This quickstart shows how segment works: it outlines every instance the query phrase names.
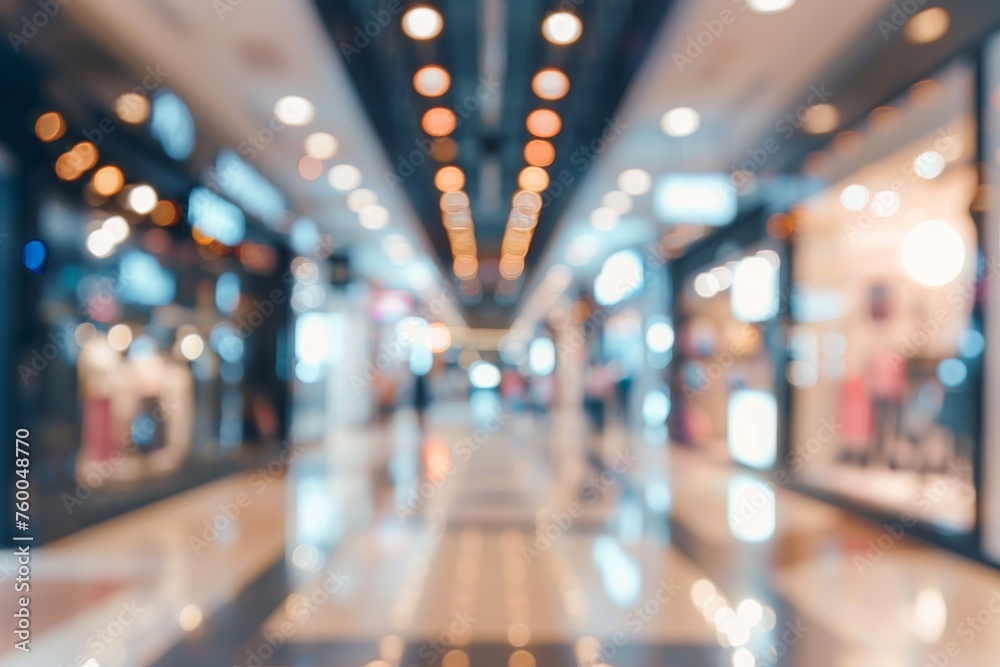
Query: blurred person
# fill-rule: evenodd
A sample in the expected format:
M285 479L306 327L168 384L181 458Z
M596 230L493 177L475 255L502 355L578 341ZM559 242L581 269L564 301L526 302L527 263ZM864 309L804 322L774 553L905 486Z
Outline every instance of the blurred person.
M413 397L414 407L417 415L418 425L421 431L425 431L426 411L432 401L428 377L427 373L420 375L415 375L413 387Z
M552 375L546 376L537 376L533 377L530 385L532 403L536 419L548 424L554 393L554 381Z
M379 373L374 379L372 383L373 391L375 395L376 413L375 417L377 425L382 426L386 425L389 421L396 407L397 399L397 387L394 379L383 373Z
M588 367L585 376L583 406L588 418L590 426L590 453L592 460L595 456L598 464L601 459L601 446L605 429L607 406L611 391L613 381L606 366L598 361L594 361Z

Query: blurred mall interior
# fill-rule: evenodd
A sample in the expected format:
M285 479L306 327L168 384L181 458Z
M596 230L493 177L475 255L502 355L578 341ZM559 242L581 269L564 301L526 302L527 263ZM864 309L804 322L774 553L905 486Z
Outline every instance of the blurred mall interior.
M0 575L3 667L767 667L994 667L1000 655L1000 354L988 344L1000 322L1000 2L979 0L0 0L0 426L3 434Z

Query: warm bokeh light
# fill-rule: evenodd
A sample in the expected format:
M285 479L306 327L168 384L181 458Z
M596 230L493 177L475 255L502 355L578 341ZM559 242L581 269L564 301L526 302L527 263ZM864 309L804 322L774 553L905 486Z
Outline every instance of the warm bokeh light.
M150 216L153 223L162 227L172 226L178 222L180 217L180 211L178 207L170 201L164 200L160 200L156 205Z
M361 185L362 175L358 168L349 164L340 164L332 167L328 174L328 183L335 189L341 191L347 191L355 189Z
M583 26L579 18L571 13L562 11L551 14L544 19L542 26L542 32L546 40L553 44L560 45L567 45L577 41L582 33Z
M546 171L539 167L534 166L524 167L520 173L518 179L518 184L521 189L537 192L541 192L548 188L549 182L549 177Z
M118 193L124 185L124 177L120 169L114 166L108 165L96 170L92 178L92 184L94 189L98 194L108 197Z
M416 6L407 11L402 20L402 27L405 34L416 40L427 40L436 37L441 31L443 27L443 20L439 12L427 6Z
M335 156L339 147L337 139L331 134L324 132L316 132L307 136L304 142L304 149L307 155L319 160L328 160Z
M570 86L569 78L561 71L555 68L546 68L539 71L534 77L532 81L532 88L536 95L541 98L547 100L558 100L564 97L568 93Z
M107 339L110 346L117 351L121 352L127 350L133 339L133 335L129 326L125 324L118 324L111 327L107 335Z
M911 17L905 24L903 28L904 37L913 44L927 44L938 40L946 34L950 26L950 16L946 9L939 7L931 7Z
M550 138L556 135L560 132L562 125L560 116L555 112L549 109L537 109L529 114L527 118L526 125L529 132L536 137L545 138Z
M127 199L129 207L138 214L146 214L153 211L158 201L158 197L156 191L150 186L146 184L135 185L129 192Z
M474 278L478 269L478 263L475 257L471 255L459 255L454 258L453 269L454 273L459 279L468 280Z
M427 111L422 118L422 127L427 134L436 137L442 137L450 134L455 130L457 122L455 115L451 110L443 107L436 107Z
M124 122L130 124L139 124L146 121L149 117L150 113L150 103L147 97L141 94L133 92L121 94L114 102L113 109L116 115Z
M127 221L122 216L111 216L101 225L101 229L105 232L114 244L118 244L126 240L130 235L131 230Z
M431 351L435 353L442 353L446 351L451 347L452 339L452 335L448 326L442 323L436 322L430 325L428 335Z
M499 266L500 275L507 280L513 280L520 276L524 269L524 260L523 256L509 254L503 256L500 261Z
M420 68L415 74L413 78L413 84L416 91L420 94L427 97L438 97L447 92L450 87L451 81L450 76L444 68L434 65L431 65Z
M555 158L555 150L553 146L550 142L540 139L534 139L527 143L524 150L524 159L530 165L540 167L545 167L551 165Z
M299 160L297 168L299 175L304 179L308 181L313 181L318 179L323 173L323 165L322 161L312 156L306 155Z
M827 103L823 103L809 107L807 112L803 120L803 129L810 134L822 134L831 132L837 128L840 122L840 113L834 105Z
M678 107L668 111L661 117L661 128L668 136L677 137L682 137L687 136L695 132L700 127L700 116L697 111L689 107Z
M622 172L619 176L617 180L618 187L624 192L632 196L639 196L645 194L651 189L652 183L652 179L649 173L641 169L629 169Z
M179 347L182 355L188 360L193 361L202 355L205 348L204 341L201 336L196 333L192 333L185 336L180 342Z
M431 157L436 161L440 163L454 162L458 155L458 145L456 141L448 137L442 137L434 140L431 150Z
M386 227L390 221L390 214L386 208L377 204L373 204L366 207L359 212L359 223L363 228L371 230L377 230Z
M66 124L61 114L57 112L47 112L40 115L35 124L35 134L42 142L51 142L59 139L66 133Z
M99 153L95 145L89 142L79 142L68 151L62 154L56 161L55 170L60 179L67 181L71 181L80 177L85 172L96 164L99 158Z
M541 208L543 203L541 197L535 192L527 190L519 190L513 195L511 204L512 208L520 208L536 212L537 213Z
M315 114L315 109L312 103L308 100L299 96L290 95L280 98L275 104L273 110L276 118L287 125L294 126L301 126L306 125L311 122Z
M447 166L440 169L436 174L434 180L435 186L442 192L448 192L461 190L465 184L465 176L460 168L453 166Z
M378 199L376 193L371 190L364 188L358 188L349 193L347 197L347 206L352 212L359 213L367 207L378 203Z

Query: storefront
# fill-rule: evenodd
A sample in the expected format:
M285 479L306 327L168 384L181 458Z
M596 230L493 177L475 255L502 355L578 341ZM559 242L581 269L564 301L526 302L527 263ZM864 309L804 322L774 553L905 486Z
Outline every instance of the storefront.
M276 235L222 195L197 185L186 160L192 145L178 145L175 126L165 144L156 133L165 124L161 101L168 100L175 116L183 102L166 91L158 91L151 103L136 100L113 109L124 125L91 142L87 121L61 113L52 103L23 101L21 122L8 124L16 175L10 178L25 195L13 203L17 225L6 253L16 277L7 283L15 337L10 346L15 387L10 405L23 427L33 436L32 473L41 539L48 539L276 454L286 434L288 398L281 380L293 283L289 253L276 242ZM145 114L143 122L132 122L137 108Z
M796 204L790 213L794 222L789 359L785 374L791 389L791 449L788 460L793 478L800 485L864 508L958 536L970 535L977 523L975 480L981 407L981 371L986 338L983 330L981 278L985 269L974 210L978 184L975 71L961 62L913 85L906 93L873 110L863 122L833 138L824 177L826 188Z
M775 466L781 439L783 383L778 380L783 366L781 316L784 306L781 287L787 263L783 256L783 244L767 236L764 214L756 213L722 233L707 238L674 264L674 293L677 340L671 368L673 403L670 433L673 440L691 447L717 460L735 462L764 471Z

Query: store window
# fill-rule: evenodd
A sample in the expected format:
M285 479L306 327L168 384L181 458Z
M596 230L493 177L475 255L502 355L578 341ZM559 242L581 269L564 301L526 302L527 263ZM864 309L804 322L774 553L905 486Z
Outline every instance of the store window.
M977 297L978 239L970 210L977 188L975 119L972 111L973 76L966 68L953 68L943 75L917 84L908 95L874 111L862 128L856 153L838 162L840 173L831 186L800 204L795 211L792 317L786 375L793 391L793 431L790 467L805 483L892 512L910 512L918 520L957 531L970 531L975 521L972 466L978 393L975 387L985 339L974 312Z
M678 302L680 319L679 353L674 365L676 396L672 437L722 460L733 460L753 468L766 469L774 466L778 445L778 403L775 392L775 356L772 352L777 331L776 320L780 306L780 275L781 259L774 241L764 241L742 248L718 253L717 259L690 272L683 283Z

